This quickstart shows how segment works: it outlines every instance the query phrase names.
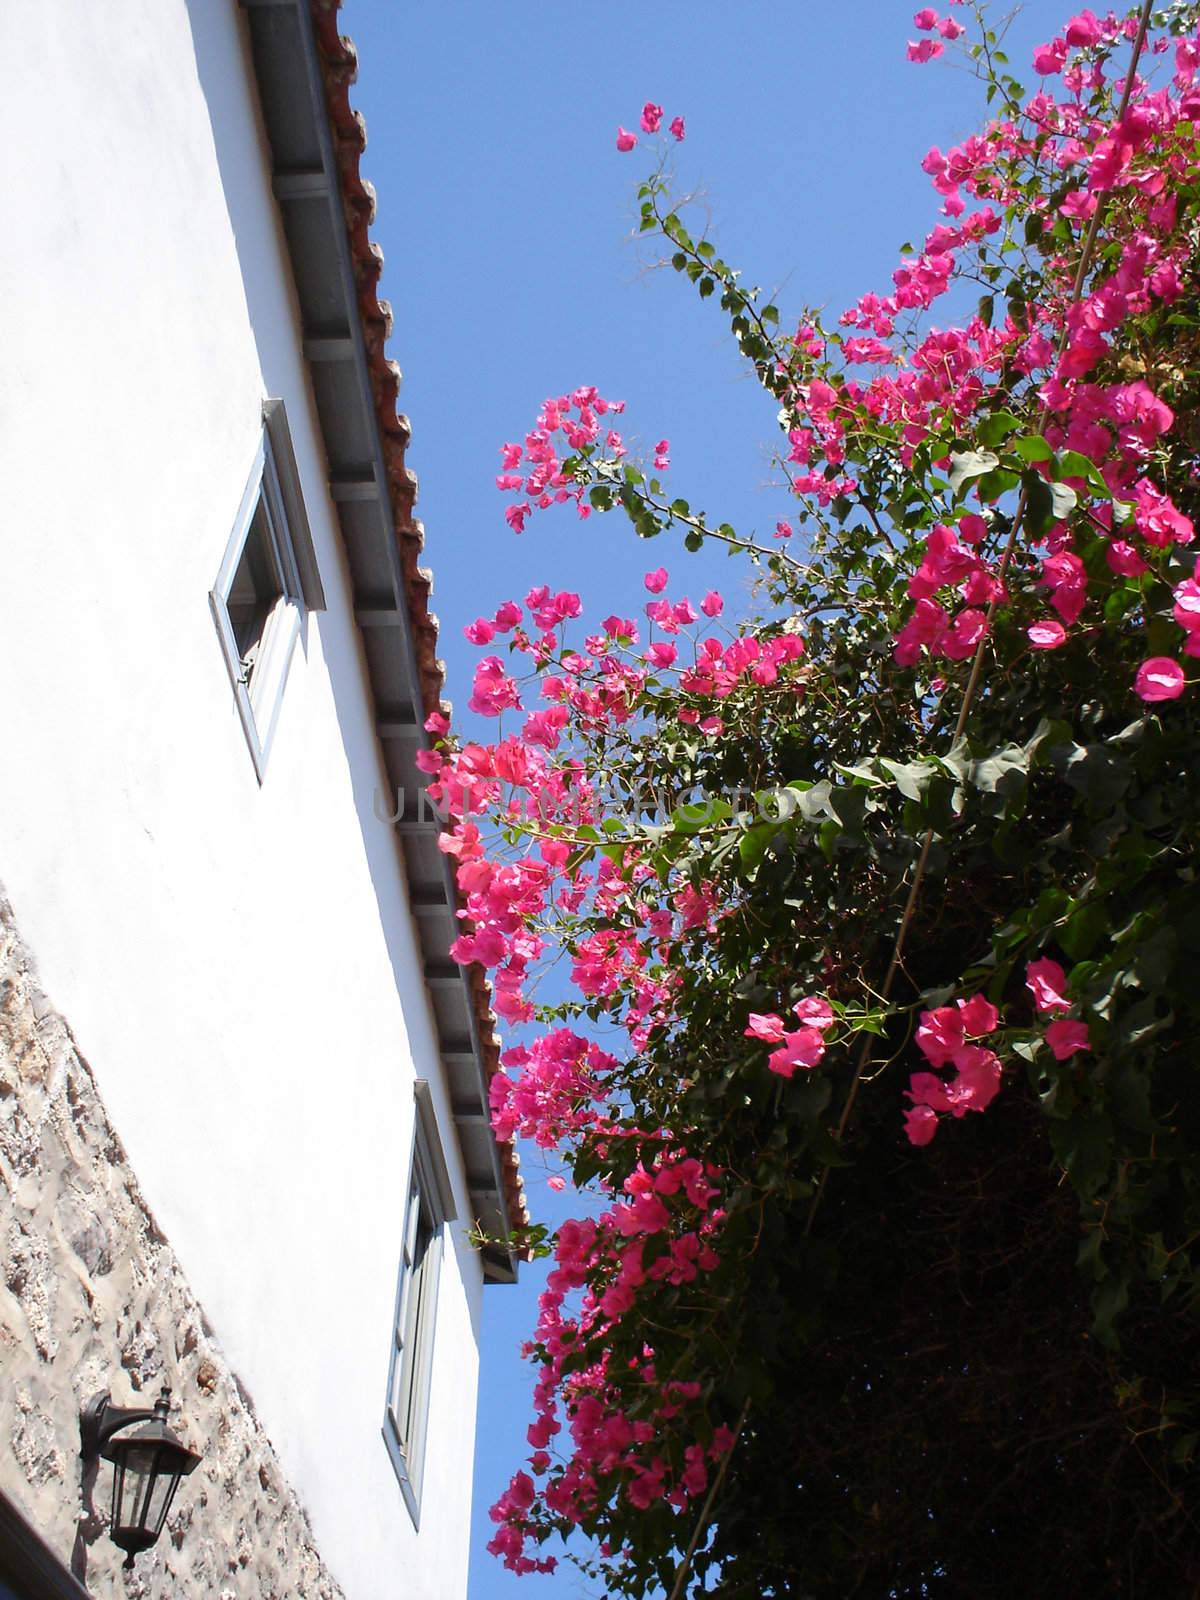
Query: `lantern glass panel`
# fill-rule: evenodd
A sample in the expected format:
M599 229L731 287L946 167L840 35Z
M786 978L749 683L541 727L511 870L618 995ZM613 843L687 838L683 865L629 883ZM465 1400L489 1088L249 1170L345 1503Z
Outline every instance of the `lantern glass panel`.
M157 1445L128 1445L121 1449L114 1464L113 1527L131 1530L143 1527L158 1454Z
M157 1540L170 1507L179 1479L178 1471L173 1470L174 1462L165 1458L151 1484L145 1528ZM167 1458L167 1451L162 1454Z

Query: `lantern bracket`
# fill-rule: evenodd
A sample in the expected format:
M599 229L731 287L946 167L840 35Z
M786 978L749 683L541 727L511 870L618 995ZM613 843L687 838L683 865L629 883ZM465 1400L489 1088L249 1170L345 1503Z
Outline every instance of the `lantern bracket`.
M80 1416L81 1455L85 1463L103 1455L108 1459L113 1459L106 1447L115 1434L135 1423L157 1419L165 1423L169 1413L171 1390L164 1385L158 1400L152 1408L114 1406L110 1391L103 1391L94 1396L83 1409Z

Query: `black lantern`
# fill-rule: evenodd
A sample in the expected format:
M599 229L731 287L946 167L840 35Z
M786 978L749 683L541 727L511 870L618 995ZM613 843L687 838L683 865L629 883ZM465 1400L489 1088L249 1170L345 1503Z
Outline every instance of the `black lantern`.
M114 1407L108 1391L95 1396L81 1413L81 1446L85 1463L101 1456L113 1463L113 1492L110 1531L112 1540L126 1552L125 1568L132 1568L135 1555L152 1546L159 1537L181 1476L191 1473L202 1458L186 1448L167 1426L171 1390L165 1386L153 1409ZM145 1424L134 1432L122 1434L136 1423Z

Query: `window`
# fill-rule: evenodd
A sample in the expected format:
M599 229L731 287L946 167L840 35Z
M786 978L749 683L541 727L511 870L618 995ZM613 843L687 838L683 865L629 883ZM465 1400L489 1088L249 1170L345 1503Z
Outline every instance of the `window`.
M270 400L264 408L264 429L255 462L210 600L242 724L260 782L263 778L293 652L307 611L321 609L324 603L282 401Z
M428 1084L420 1080L416 1086L415 1134L403 1228L401 1258L389 1364L387 1398L383 1432L388 1451L414 1524L418 1522L429 1404L438 1285L445 1223L455 1217L449 1182L441 1152Z

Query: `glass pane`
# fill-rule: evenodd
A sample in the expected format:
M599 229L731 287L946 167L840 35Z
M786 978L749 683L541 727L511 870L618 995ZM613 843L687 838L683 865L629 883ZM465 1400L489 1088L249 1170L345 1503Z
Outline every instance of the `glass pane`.
M408 1444L413 1440L419 1421L417 1414L420 1392L420 1374L424 1359L424 1348L428 1332L428 1304L430 1293L429 1251L433 1233L423 1208L419 1208L413 1267L408 1288L404 1322L403 1381L400 1392L397 1419L403 1440Z
M419 1225L421 1207L419 1190L414 1181L409 1196L405 1222L404 1261L406 1268L411 1268L415 1262L417 1232Z
M124 1470L123 1477L123 1503L119 1512L121 1524L127 1528L140 1527L144 1524L149 1492L153 1481L154 1468L158 1452L156 1447L152 1445L128 1448L122 1452Z
M284 588L276 559L266 503L260 496L242 553L231 584L226 604L240 661L249 679L259 658L268 621L277 603L283 598Z
M146 1519L146 1526L157 1538L170 1506L174 1491L178 1483L178 1476L169 1472L159 1472L152 1481L149 1499L149 1507Z

